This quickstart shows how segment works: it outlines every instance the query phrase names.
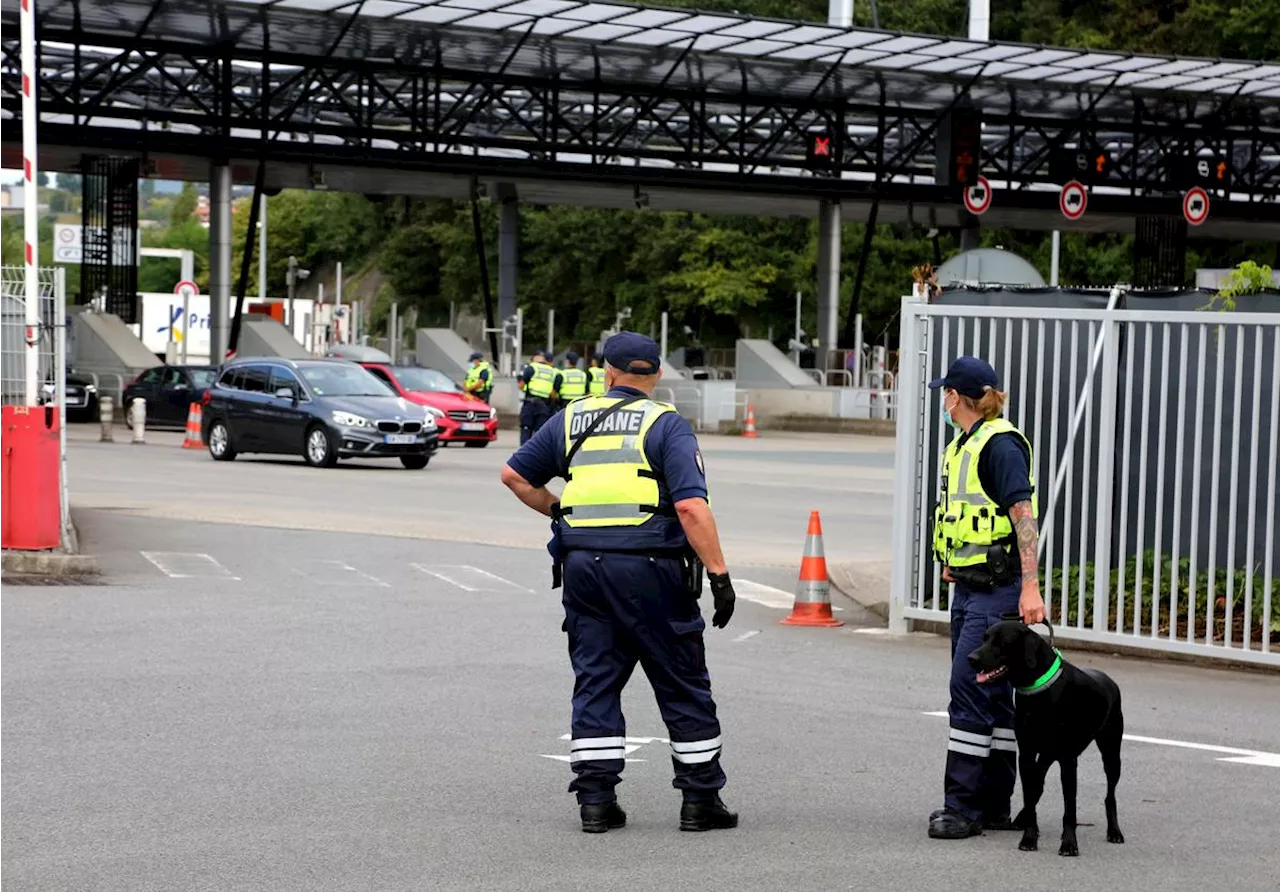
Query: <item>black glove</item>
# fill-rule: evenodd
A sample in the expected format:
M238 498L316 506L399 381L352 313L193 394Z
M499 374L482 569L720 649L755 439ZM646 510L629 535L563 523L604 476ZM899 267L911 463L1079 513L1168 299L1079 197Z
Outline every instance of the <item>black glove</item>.
M719 628L724 628L732 617L735 608L736 596L728 573L721 574L707 573L712 593L715 611L713 615L712 626Z

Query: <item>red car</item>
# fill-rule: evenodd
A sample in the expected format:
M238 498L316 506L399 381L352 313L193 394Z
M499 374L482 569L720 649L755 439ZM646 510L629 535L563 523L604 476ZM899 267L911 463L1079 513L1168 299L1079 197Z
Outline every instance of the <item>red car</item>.
M480 399L466 395L458 385L444 373L434 369L364 362L362 366L387 383L396 394L409 401L424 406L436 419L441 444L460 442L469 447L482 448L497 438L498 421L496 410Z

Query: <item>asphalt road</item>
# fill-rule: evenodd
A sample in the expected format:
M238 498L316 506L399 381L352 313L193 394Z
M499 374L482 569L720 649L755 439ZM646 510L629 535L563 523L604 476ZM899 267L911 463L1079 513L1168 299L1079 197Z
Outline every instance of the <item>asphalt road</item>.
M542 550L547 537L547 524L530 512L521 512L498 480L499 470L515 445L515 433L503 431L498 442L483 450L452 448L441 449L426 470L409 472L396 461L348 461L324 474L298 460L248 456L229 463L214 463L203 450L177 450L181 434L148 432L146 445L96 443L96 429L71 428L69 479L74 501L79 506L124 509L151 517L482 542ZM830 558L840 560L882 558L889 544L893 442L889 438L792 434L753 441L729 437L704 437L703 450L714 506L732 562L792 568L798 563L810 510L821 510Z
M631 890L645 887L708 890L842 889L1127 890L1273 890L1280 867L1273 817L1280 786L1280 734L1275 677L1067 653L1072 661L1110 671L1124 690L1129 734L1166 742L1127 741L1118 799L1125 846L1107 845L1102 828L1103 774L1095 753L1087 753L1080 770L1080 859L1058 858L1055 839L1062 801L1054 774L1041 806L1042 852L1020 853L1013 833L948 843L925 838L926 815L940 804L945 718L947 644L934 636L890 637L851 603L836 601L849 625L838 630L781 627L808 508L778 510L743 525L730 506L783 498L752 477L795 462L711 441L704 447L732 552L757 541L797 551L789 567L737 560L745 597L729 628L707 631L709 659L724 728L727 801L743 814L740 829L716 834L680 834L666 748L665 733L646 683L638 675L625 698L634 750L620 791L629 827L598 837L579 832L566 763L571 675L537 523L522 528L492 475L501 454L446 450L426 472L369 469L326 472L259 461L216 466L201 454L158 445L76 445L71 473L77 514L86 549L101 555L106 573L99 586L3 586L3 888L17 890ZM807 443L764 448L801 453L811 470L830 460L833 485L855 489L887 469ZM858 514L826 494L839 521L826 523L829 554ZM340 531L274 528L281 503L311 512L290 526L332 525ZM348 528L400 518L412 536L377 535ZM795 473L804 494L824 498L825 485ZM470 497L502 517L474 514ZM216 523L190 520L206 504ZM1235 748L1237 753L1169 744Z

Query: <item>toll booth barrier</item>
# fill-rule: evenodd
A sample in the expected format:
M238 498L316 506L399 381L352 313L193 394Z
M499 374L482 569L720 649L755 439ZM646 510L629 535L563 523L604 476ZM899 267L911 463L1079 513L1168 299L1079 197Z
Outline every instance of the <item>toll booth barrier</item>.
M56 549L61 545L60 520L60 417L55 406L44 407L4 406L0 412L0 425L3 431L3 447L0 451L0 497L3 519L0 546L5 549L42 550Z

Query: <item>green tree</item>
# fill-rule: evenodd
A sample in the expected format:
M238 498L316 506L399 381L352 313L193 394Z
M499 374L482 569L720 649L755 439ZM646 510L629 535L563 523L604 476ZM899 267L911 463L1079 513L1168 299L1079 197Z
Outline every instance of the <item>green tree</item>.
M171 226L180 226L191 220L195 213L198 205L199 194L196 185L190 182L184 182L180 196L176 197L171 205L169 221Z

